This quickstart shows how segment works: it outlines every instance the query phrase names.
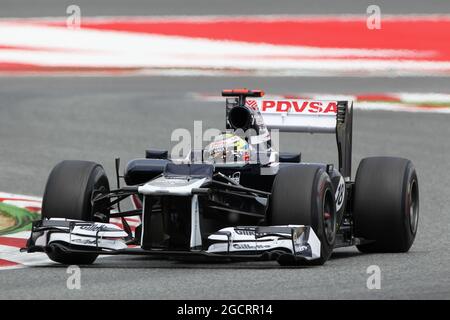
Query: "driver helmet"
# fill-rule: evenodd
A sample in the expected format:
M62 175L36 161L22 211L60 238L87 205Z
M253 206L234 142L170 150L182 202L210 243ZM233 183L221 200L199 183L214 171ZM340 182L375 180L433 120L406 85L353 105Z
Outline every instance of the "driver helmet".
M206 163L236 163L245 164L250 162L250 157L251 147L248 142L243 139L236 134L228 133L227 133L216 136L214 139L205 149L203 158Z

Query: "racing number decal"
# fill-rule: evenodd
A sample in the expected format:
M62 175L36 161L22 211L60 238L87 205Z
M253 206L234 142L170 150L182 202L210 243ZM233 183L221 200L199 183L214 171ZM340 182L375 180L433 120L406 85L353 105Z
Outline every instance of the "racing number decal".
M336 193L335 194L336 208L336 212L338 212L341 208L343 204L344 200L345 190L345 183L343 178L341 175L339 182Z

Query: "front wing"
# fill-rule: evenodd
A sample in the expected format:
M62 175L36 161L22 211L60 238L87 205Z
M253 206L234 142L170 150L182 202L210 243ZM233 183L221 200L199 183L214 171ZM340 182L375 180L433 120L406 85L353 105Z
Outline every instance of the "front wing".
M282 257L301 262L314 260L320 257L321 246L320 241L310 226L295 225L279 226L241 226L224 228L210 235L204 249L183 251L166 249L153 249L129 248L126 241L128 234L117 226L112 224L61 219L44 219L33 223L32 232L26 247L21 251L32 252L48 252L52 250L59 250L76 253L95 253L105 255L130 254L135 255L152 255L164 257L184 258L195 257L210 260L240 261L265 260L276 260Z

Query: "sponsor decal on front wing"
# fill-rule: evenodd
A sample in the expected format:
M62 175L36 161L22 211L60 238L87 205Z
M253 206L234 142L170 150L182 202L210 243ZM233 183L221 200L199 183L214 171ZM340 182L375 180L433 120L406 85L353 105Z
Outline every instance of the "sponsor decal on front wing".
M237 252L244 252L251 254L260 253L264 251L279 250L305 257L307 259L315 259L320 257L320 242L311 227L307 226L278 226L281 227L290 227L295 229L293 240L290 234L284 231L279 234L272 234L265 236L256 237L255 234L257 227L230 227L222 229L217 233L210 235L208 239L211 243L207 251L211 253L218 253L223 254Z

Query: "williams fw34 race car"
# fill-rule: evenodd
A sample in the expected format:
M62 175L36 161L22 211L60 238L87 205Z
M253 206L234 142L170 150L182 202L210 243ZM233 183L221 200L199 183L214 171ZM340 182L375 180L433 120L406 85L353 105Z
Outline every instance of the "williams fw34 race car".
M359 165L355 180L351 180L352 134L352 101L273 100L264 98L263 92L258 90L236 89L222 91L226 104L226 132L215 137L203 150L192 150L188 156L180 160L170 156L168 151L147 149L145 158L132 160L127 165L123 176L119 174L120 160L116 159L116 189L112 189L102 166L94 162L67 160L55 166L48 178L43 199L42 219L33 223L31 235L23 252L45 252L51 260L65 264L92 264L99 255L131 254L136 255L153 255L181 259L192 258L209 261L276 261L282 265L323 265L337 247L355 246L363 253L382 252L407 252L412 245L417 231L419 211L419 190L416 172L411 160L391 157L372 157L363 159ZM271 128L281 131L335 134L337 143L338 164L303 163L300 154L278 152L272 145ZM125 218L136 215L141 223L133 232ZM121 211L121 202L130 198L133 206ZM111 218L121 218L123 228L109 222ZM122 179L127 186L120 187Z

